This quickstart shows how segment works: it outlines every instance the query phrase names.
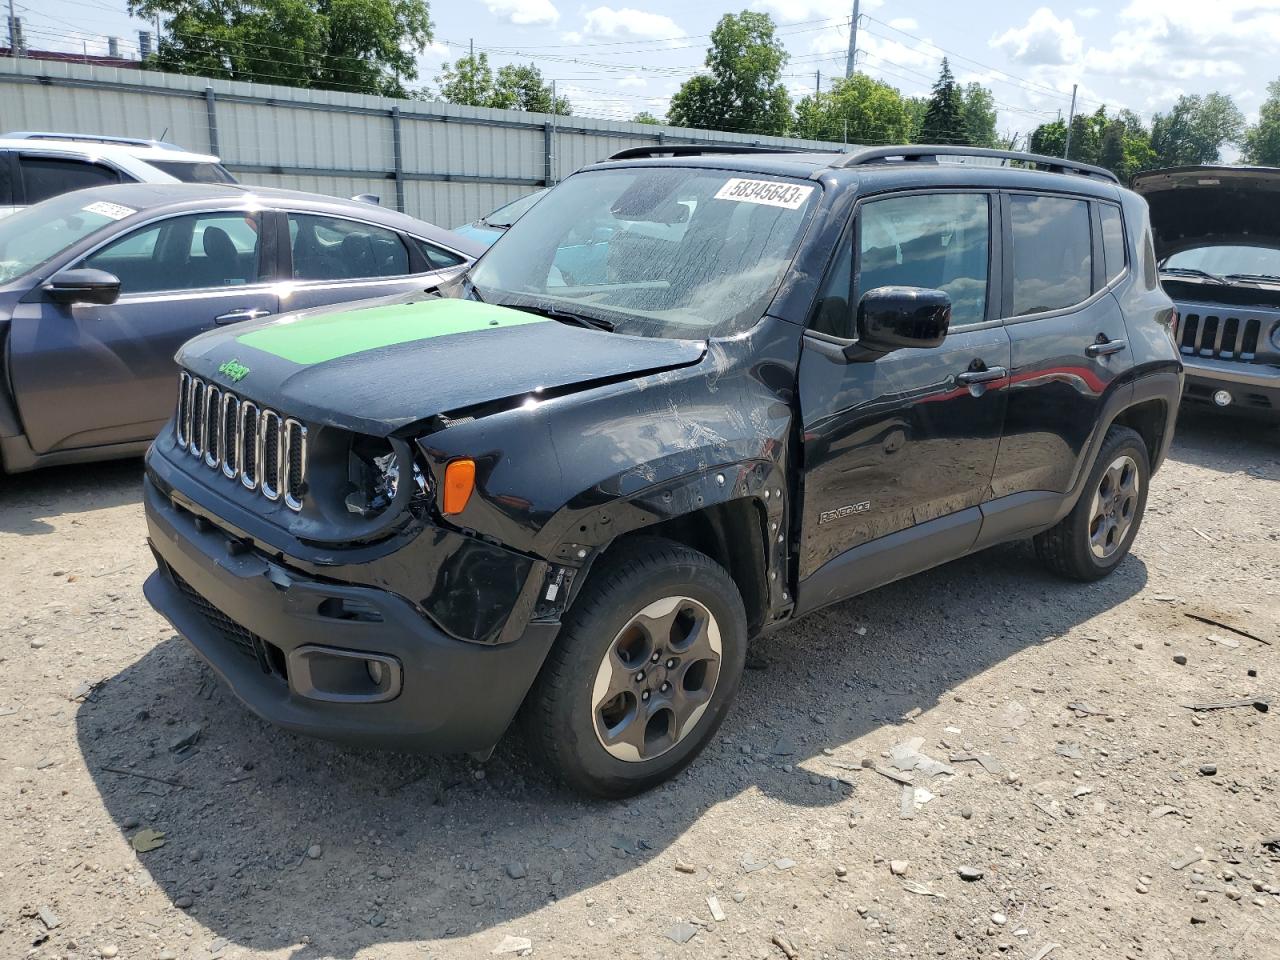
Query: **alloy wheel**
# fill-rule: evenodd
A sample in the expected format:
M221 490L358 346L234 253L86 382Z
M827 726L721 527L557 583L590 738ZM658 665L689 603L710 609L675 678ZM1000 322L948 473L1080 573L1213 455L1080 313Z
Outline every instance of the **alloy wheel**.
M1103 473L1094 495L1090 514L1089 537L1092 553L1098 560L1107 560L1119 550L1134 522L1140 493L1140 477L1137 463L1130 455L1122 454L1113 461Z
M722 652L720 626L705 604L688 597L668 597L651 603L631 617L610 645L598 669L591 695L593 726L602 747L619 761L638 762L653 759L674 748L694 729L711 701L719 676Z

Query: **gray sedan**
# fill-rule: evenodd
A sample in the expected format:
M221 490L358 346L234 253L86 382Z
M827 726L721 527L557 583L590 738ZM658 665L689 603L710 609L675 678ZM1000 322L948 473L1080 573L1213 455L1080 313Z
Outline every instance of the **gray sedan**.
M369 204L295 192L230 185L138 184L87 189L58 196L0 220L0 447L0 463L6 471L140 454L169 416L173 407L174 353L184 341L215 326L303 308L391 295L436 286L483 252L483 245L422 221Z

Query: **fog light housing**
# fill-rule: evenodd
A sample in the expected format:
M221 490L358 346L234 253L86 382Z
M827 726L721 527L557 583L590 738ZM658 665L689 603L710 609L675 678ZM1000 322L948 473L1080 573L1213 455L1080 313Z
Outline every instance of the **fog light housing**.
M1220 407L1225 407L1231 404L1233 400L1231 393L1226 390L1218 390L1213 395L1213 402Z
M386 677L386 666L382 661L376 660L366 660L366 669L370 679L377 687L381 688Z
M401 692L403 674L400 661L392 655L309 644L296 648L288 654L287 674L293 691L302 697L326 702L356 704L361 703L378 703L395 699Z

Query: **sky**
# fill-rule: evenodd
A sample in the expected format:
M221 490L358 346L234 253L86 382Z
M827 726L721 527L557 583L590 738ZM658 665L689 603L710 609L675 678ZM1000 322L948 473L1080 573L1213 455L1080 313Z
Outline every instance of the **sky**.
M1146 116L1169 107L1181 93L1228 92L1251 120L1255 119L1269 82L1280 77L1280 0L1119 0L1091 5L945 0L861 0L857 68L914 96L927 93L946 55L960 82L978 80L994 91L1001 133L1026 135L1040 123L1069 113L1073 83L1078 85L1078 111L1126 107ZM624 120L644 109L661 117L672 93L703 64L709 34L722 14L742 10L743 4L666 0L623 0L616 6L558 0L436 0L430 7L436 37L419 58L419 83L433 86L442 64L465 54L471 42L495 64L533 62L579 115ZM852 0L745 0L746 8L770 12L790 56L783 78L796 98L844 73ZM107 35L119 35L125 54L137 55L137 30L148 26L128 16L123 0L14 0L30 46L105 53Z

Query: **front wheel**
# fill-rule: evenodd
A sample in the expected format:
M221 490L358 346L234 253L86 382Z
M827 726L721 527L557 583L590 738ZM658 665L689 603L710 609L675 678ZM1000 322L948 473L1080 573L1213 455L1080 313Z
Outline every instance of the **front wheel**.
M735 585L724 569L704 554L670 541L647 538L621 544L604 556L567 615L560 635L529 696L521 723L534 751L551 771L575 790L600 796L619 797L638 793L674 775L695 758L717 730L737 689L745 662L746 624L742 600Z
M1150 469L1147 449L1142 437L1130 428L1115 426L1108 432L1080 498L1073 510L1054 527L1036 536L1034 540L1037 555L1050 569L1068 578L1085 581L1097 580L1109 574L1127 555L1141 523L1147 498Z

